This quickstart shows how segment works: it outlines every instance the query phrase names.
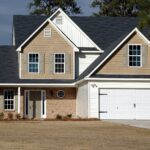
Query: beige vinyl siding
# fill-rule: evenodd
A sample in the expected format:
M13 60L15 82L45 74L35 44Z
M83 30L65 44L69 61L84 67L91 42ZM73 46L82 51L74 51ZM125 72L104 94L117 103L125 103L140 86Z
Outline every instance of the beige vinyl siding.
M117 52L110 58L107 61L102 67L98 69L97 74L115 74L132 75L149 75L150 73L150 48L146 43L138 34L134 34ZM142 46L142 67L129 67L128 64L128 44L141 44Z
M73 79L73 49L67 41L49 24L47 24L43 29L38 32L23 49L22 53L21 54L21 59L22 63L21 70L21 78L28 79ZM51 57L53 57L55 53L63 53L67 56L70 56L70 58L66 58L67 62L65 63L70 64L69 69L71 69L64 74L55 74L54 71L54 58ZM31 53L29 52L35 53L39 53L39 63L40 61L39 68L39 73L28 73L28 53ZM44 35L44 29L47 28L51 28L51 37L49 38L45 38Z

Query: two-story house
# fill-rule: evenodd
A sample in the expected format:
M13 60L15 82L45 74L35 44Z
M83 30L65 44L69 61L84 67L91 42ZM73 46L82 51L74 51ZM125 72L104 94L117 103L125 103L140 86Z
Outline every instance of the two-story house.
M11 112L15 114L18 113L23 117L32 118L55 118L58 114L64 116L70 114L84 118L117 119L150 119L150 35L150 28L146 28L141 30L137 28L138 22L138 18L118 17L69 17L59 8L51 17L41 16L28 16L16 15L13 19L13 33L12 40L13 46L0 46L0 107L0 112L6 113Z

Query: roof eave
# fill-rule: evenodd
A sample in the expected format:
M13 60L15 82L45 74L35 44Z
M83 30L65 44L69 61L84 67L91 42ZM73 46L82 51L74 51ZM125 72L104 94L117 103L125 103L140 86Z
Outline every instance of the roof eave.
M111 54L110 52L108 56L107 54L107 57L100 63L99 64L99 65L94 68L86 77L90 77L104 62L119 48L133 33L137 32L145 41L148 45L150 45L150 41L141 33L137 27L135 28L121 41L111 52Z

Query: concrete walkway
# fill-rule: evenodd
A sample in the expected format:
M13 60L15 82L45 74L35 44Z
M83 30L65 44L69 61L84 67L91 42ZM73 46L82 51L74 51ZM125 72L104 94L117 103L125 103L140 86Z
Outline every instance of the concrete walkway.
M105 120L105 121L117 123L127 125L141 128L145 128L150 129L150 120Z

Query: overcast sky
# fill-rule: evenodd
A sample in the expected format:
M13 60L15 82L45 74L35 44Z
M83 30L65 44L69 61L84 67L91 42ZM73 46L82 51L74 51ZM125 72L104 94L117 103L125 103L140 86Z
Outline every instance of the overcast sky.
M28 8L27 7L28 3L32 0L0 0L0 44L2 45L11 44L12 27L12 21L13 15L18 14L28 14L29 12ZM80 6L81 6L83 14L81 15L91 15L94 10L91 7L90 9L90 4L92 0L77 0L79 5Z

